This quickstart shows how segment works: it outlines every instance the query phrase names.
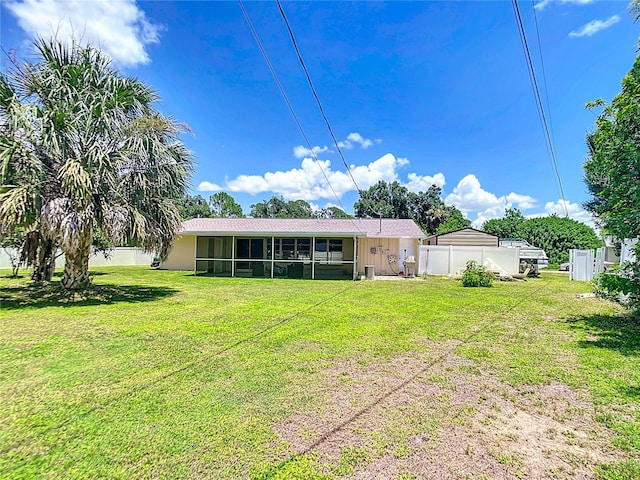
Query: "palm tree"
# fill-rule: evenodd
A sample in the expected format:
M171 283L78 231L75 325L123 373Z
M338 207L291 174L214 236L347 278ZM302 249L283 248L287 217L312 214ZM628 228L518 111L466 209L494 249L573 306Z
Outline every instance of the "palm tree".
M34 280L50 279L52 256L58 247L66 256L62 285L68 289L80 289L89 282L88 264L94 232L98 231L116 244L134 240L144 249L167 255L180 221L176 202L184 195L193 167L191 155L178 139L179 134L187 128L155 110L152 104L159 99L155 92L141 81L121 75L112 68L110 59L99 50L74 43L66 45L53 41L36 40L38 62L18 66L0 77L0 236L22 227L28 232L25 256L34 267Z

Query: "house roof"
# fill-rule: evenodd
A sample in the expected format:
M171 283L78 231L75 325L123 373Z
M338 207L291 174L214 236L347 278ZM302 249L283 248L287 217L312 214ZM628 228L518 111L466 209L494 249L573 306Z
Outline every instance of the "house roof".
M185 234L214 235L212 234L279 235L291 234L315 236L321 235L334 236L385 237L396 237L425 238L424 234L413 220L407 219L310 219L245 218L197 218L183 222L180 233Z

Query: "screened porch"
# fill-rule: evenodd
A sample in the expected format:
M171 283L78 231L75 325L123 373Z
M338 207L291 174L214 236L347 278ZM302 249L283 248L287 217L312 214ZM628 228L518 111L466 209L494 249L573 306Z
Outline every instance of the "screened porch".
M195 274L225 277L293 278L310 279L356 279L356 237L298 236L243 236L196 236L196 245Z

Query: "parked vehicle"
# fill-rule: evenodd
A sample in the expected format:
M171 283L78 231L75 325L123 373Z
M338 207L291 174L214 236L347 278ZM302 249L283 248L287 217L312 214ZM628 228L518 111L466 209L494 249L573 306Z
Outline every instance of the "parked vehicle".
M501 238L499 241L499 246L511 248L519 247L520 249L519 261L520 265L520 273L524 272L526 268L529 268L529 272L528 276L535 277L539 276L539 269L544 268L548 265L548 257L543 249L529 244L526 240L517 238Z

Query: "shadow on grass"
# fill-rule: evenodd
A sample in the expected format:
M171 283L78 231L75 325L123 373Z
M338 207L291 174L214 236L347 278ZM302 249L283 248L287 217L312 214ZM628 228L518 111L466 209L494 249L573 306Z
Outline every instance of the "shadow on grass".
M0 292L0 304L2 309L39 308L54 306L67 307L110 304L119 303L130 303L149 302L177 294L179 290L172 288L151 286L129 285L92 285L81 291L73 293L67 291L57 282L42 285L32 284L5 287Z
M624 355L640 355L640 317L629 315L617 315L613 316L603 315L591 315L587 316L577 316L567 320L571 324L571 328L584 330L589 336L586 340L582 340L578 343L585 348L601 348L614 350Z

